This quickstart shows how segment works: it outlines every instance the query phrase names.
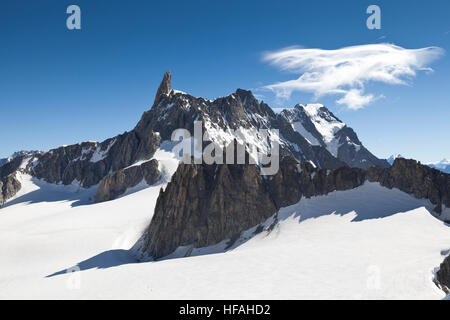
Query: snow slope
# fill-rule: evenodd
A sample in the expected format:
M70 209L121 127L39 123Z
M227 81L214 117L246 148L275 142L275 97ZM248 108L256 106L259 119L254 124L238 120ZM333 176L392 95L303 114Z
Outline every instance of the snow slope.
M291 124L292 128L305 138L313 146L323 145L333 156L338 157L339 149L345 144L352 145L357 152L361 149L362 145L356 136L348 136L348 132L344 139L340 133L347 125L334 116L330 111L320 104L311 104L303 105L299 104L291 109L286 109L281 113L283 118ZM306 125L306 123L310 123L312 125Z
M100 298L203 299L226 298L277 299L318 298L323 299L384 298L439 299L445 296L432 282L433 270L444 260L440 251L450 249L450 233L447 226L429 213L430 203L416 199L397 190L389 190L369 182L358 189L333 193L325 196L302 200L297 204L281 210L278 216L279 222L271 232L266 231L236 244L228 252L223 252L225 242L212 247L185 251L182 247L171 258L188 253L189 257L138 263L129 250L136 242L151 219L159 189L163 184L146 188L113 201L93 205L89 200L94 190L50 185L22 176L24 191L0 210L0 298L78 298L89 299ZM47 198L50 193L53 198L44 202L43 194ZM249 237L254 230L249 230L243 237ZM273 217L266 222L266 227L272 224Z
M292 125L293 129L301 134L311 145L316 145L314 146L320 145L320 142L308 131L304 128L303 124L299 121L295 122L293 122Z
M337 156L339 145L338 139L334 135L346 125L329 114L321 111L324 106L320 104L308 104L303 107L305 111L308 115L315 127L317 131L321 134L326 145L328 150L335 156Z

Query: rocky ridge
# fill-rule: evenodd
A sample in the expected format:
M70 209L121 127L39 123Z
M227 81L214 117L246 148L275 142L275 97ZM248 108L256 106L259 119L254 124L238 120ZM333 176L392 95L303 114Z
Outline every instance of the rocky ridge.
M133 186L135 184L133 170L123 170L140 162L150 160L162 142L171 139L172 132L176 129L183 128L194 134L194 121L202 121L202 129L210 140L221 145L225 145L236 139L240 142L256 146L258 152L267 154L275 142L280 143L280 152L282 156L290 156L300 161L309 161L320 168L338 168L346 165L364 168L369 165L383 165L380 160L365 151L353 131L344 125L323 106L314 114L303 113L312 120L304 119L305 128L310 128L312 135L316 135L319 143L312 143L294 127L286 115L277 115L265 102L259 102L250 91L240 89L228 96L209 100L171 89L171 74L167 72L164 76L158 90L152 108L144 113L134 129L102 142L88 142L56 148L44 153L35 154L24 166L23 171L32 176L50 183L69 185L77 181L84 189L99 185L97 196L98 201L116 198L121 191ZM334 144L339 147L334 155L328 141L321 140L317 124L328 121L338 124L342 129L335 133ZM4 202L21 188L17 185L13 188L9 187L2 196ZM267 140L259 134L260 129L268 130Z
M377 158L364 147L356 134L353 130L340 120L329 110L320 104L302 105L298 104L292 109L285 109L279 114L283 119L291 125L293 129L305 137L311 145L320 146L325 148L333 155L351 167L357 167L366 169L372 166L388 167L389 163L386 160Z
M242 232L263 222L276 213L280 208L295 204L303 197L307 198L327 194L331 191L352 189L362 185L365 181L376 182L387 188L397 188L418 198L425 198L435 205L435 212L439 216L443 205L450 208L450 175L441 172L423 165L415 161L398 158L390 168L371 167L367 170L345 166L337 169L326 169L318 168L305 161L299 163L292 156L285 156L280 163L280 169L276 175L264 179L260 174L258 166L249 164L243 165L187 165L181 164L168 185L158 198L153 218L145 234L141 250L144 255L156 259L166 256L181 246L206 247L227 239L234 239Z
M0 167L0 206L2 206L5 202L16 194L21 188L21 184L17 176L19 172L26 172L28 163L37 156L43 153L39 151L21 151L14 154L10 158L5 159L4 163Z

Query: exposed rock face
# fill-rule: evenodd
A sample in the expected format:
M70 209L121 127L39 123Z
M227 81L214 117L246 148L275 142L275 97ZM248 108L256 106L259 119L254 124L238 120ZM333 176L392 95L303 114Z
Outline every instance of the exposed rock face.
M300 184L302 195L308 198L315 196L325 195L331 192L336 191L349 190L361 186L365 181L366 176L364 170L357 168L343 167L336 169L323 169L313 168L310 163L301 162L301 171Z
M245 136L250 138L250 143L258 146L260 152L268 153L275 142L280 143L280 155L291 156L300 161L305 160L313 162L316 166L326 168L338 168L347 165L361 167L377 164L377 158L370 154L366 154L364 147L353 148L359 143L354 132L334 116L322 105L314 114L305 112L308 108L300 108L290 117L287 110L285 115L277 115L265 102L259 102L250 91L239 89L229 96L218 98L213 101L200 98L172 89L170 73L166 72L157 92L153 105L150 110L144 113L134 129L100 143L94 142L87 142L58 148L45 153L36 154L34 159L30 159L25 169L26 173L50 183L70 184L75 181L87 188L99 184L107 175L115 173L140 161L150 159L163 140L170 140L174 130L182 128L194 132L194 121L202 121L203 129L212 141L222 145L237 137L234 130L243 130ZM317 123L332 124L343 130L334 134L332 143L324 138ZM298 117L306 130L309 140L291 124ZM269 130L269 139L260 138L259 129ZM335 152L333 145L339 145L339 152ZM117 189L115 193L120 192L118 185L113 183ZM123 173L114 176L117 180ZM310 141L313 136L316 141ZM109 181L115 181L112 176ZM106 199L110 197L98 197Z
M397 188L418 198L426 198L437 205L444 204L449 207L450 176L422 165L413 160L397 159L392 167L388 168L373 167L366 171L359 168L342 167L337 169L318 168L305 161L299 164L294 158L287 156L280 160L280 169L276 175L264 178L260 174L259 167L253 165L180 165L165 191L161 191L156 206L154 215L146 233L142 250L147 255L157 259L172 253L177 247L191 245L195 247L209 246L226 239L233 239L238 234L265 221L269 217L276 213L280 208L295 204L303 197L310 197L327 194L333 191L354 189L367 181L378 182L387 188Z
M146 130L140 130L136 129L100 143L94 142L85 142L78 144L57 148L45 153L24 154L11 160L0 167L0 177L4 177L18 170L23 161L26 162L22 171L50 183L60 183L68 185L77 180L82 186L88 188L97 184L106 176L111 172L115 172L132 165L138 161L151 158L160 144L160 135L149 128ZM3 201L8 200L3 196Z
M150 130L146 132L139 132L134 130L100 143L89 142L73 145L52 150L39 157L36 165L30 169L30 173L37 178L42 179L50 183L62 183L67 185L76 180L84 187L90 187L99 183L101 179L111 172L119 170L131 165L140 160L151 158L158 147L160 142L160 138L158 134Z
M141 164L122 169L108 175L101 180L99 184L95 198L97 202L100 202L112 200L123 194L129 188L135 187L144 180L148 185L152 185L158 181L161 177L161 173L158 169L158 161L154 159Z
M325 147L311 144L298 132L294 130L290 124L284 121L278 116L276 120L273 121L273 125L280 130L281 135L291 143L290 147L287 152L281 152L282 155L291 155L300 160L309 160L321 167L333 168L337 168L347 165L343 161L333 156Z
M383 186L391 189L397 188L418 198L425 198L430 200L430 202L436 205L435 212L441 213L443 203L446 207L450 207L450 175L424 165L414 160L408 160L401 158L397 158L391 167L386 169L375 167L368 169L368 179L371 181L377 181Z
M194 97L188 94L170 89L170 74L166 74L160 86L152 109L144 113L135 130L145 131L151 129L160 133L162 140L170 140L172 132L176 129L183 128L189 130L193 135L194 121L203 121L203 131L208 133L212 141L221 144L233 138L228 136L230 131L242 129L249 135L254 136L259 129L265 129L272 130L272 139L280 141L280 153L285 156L289 155L299 160L309 160L321 167L337 168L347 164L342 160L331 154L324 143L311 144L302 134L294 130L287 118L276 114L266 103L258 101L249 90L237 89L235 93L225 97L218 98L213 101ZM274 129L279 130L279 137L274 133ZM266 145L270 147L271 142ZM323 109L328 111L324 106Z
M16 172L13 173L5 177L0 180L0 206L2 206L6 200L7 200L14 196L21 188L21 183L17 180L16 176Z
M161 98L165 95L169 95L172 89L171 86L171 74L170 72L166 72L163 77L163 79L157 91L155 98L154 105L158 104Z
M13 157L9 159L0 167L0 206L4 204L7 200L14 196L21 188L21 184L17 178L17 172L25 161L27 159L33 156L34 152L29 153L27 152L20 152Z
M385 160L379 159L372 154L364 147L354 131L339 119L329 110L323 106L318 104L303 106L299 104L292 109L286 109L281 112L280 117L292 127L297 132L306 138L311 145L316 146L321 146L328 150L332 155L351 167L356 167L366 169L372 166L388 167L389 165ZM322 165L325 167L333 168L333 166Z
M200 247L209 245L231 237L271 216L276 210L263 179L256 165L189 165L181 164L164 192L161 192L157 202L154 215L145 240L145 246L150 256L161 257L173 252L180 245L193 245Z
M276 175L268 177L265 181L268 187L267 188L274 204L274 206L277 210L282 207L288 206L299 201L302 197L301 184L301 179L302 175L300 174L298 162L293 158L288 156L281 159L280 162L280 168Z
M436 283L447 295L450 294L450 256L447 256L441 264L438 271L436 272L436 276L435 281Z
M24 150L13 153L9 158L0 159L0 168L9 162L11 162L15 159L21 157L22 159L25 157L42 154L44 152L33 150L35 151L29 151Z
M226 239L233 239L243 231L263 222L281 208L298 202L302 196L309 197L333 191L351 189L364 183L364 173L361 169L345 167L335 170L318 169L307 163L298 164L294 158L287 156L281 160L279 172L274 177L262 178L258 165L215 165L189 165L181 164L172 178L165 191L161 191L156 206L154 215L144 240L144 252L150 256L158 258L168 255L180 246L191 245L198 247L208 246Z

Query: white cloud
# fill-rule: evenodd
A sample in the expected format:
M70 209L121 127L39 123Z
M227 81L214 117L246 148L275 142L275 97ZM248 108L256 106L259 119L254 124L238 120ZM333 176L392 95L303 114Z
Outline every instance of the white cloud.
M361 108L367 105L377 99L372 94L368 94L364 95L363 90L359 89L351 89L346 92L342 98L336 101L338 104L345 105L349 108L353 110L356 110ZM380 97L377 98L381 98L381 95Z
M427 66L442 55L445 51L438 47L431 47L416 49L406 49L392 44L382 43L347 47L335 50L311 49L292 47L285 48L278 51L265 53L263 59L282 70L301 75L297 79L268 85L264 87L275 92L278 98L288 99L294 91L312 92L317 99L325 95L334 94L343 95L336 102L355 110L363 107L377 99L373 94L365 93L365 84L372 81L398 85L407 84L409 80L416 76L416 71L433 71Z

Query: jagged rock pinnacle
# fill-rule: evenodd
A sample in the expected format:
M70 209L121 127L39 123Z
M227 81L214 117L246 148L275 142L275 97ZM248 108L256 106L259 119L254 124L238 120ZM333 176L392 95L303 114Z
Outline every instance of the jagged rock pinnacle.
M165 72L163 79L158 89L155 99L154 104L156 104L159 100L162 95L167 95L170 93L171 89L171 73L169 72Z

